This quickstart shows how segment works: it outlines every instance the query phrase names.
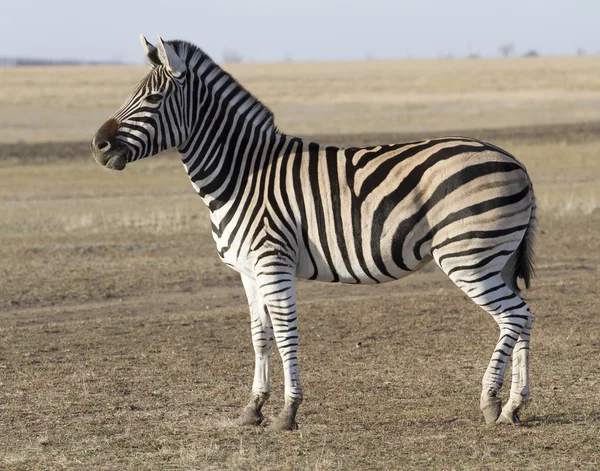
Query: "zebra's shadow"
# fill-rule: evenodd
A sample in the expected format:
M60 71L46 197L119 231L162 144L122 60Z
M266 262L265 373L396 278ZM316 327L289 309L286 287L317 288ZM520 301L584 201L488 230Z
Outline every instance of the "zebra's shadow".
M549 424L562 424L569 425L589 423L600 423L600 412L595 411L589 414L584 414L560 413L544 415L534 415L523 420L520 425L528 427L534 427Z

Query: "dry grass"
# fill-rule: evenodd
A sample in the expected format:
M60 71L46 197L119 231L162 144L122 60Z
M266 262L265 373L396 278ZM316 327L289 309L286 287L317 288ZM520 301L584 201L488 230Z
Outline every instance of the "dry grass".
M570 143L551 143L521 144L508 141L504 146L525 163L535 185L537 201L542 216L589 216L600 208L600 160L598 156L600 152L600 142Z
M77 155L78 143L61 148L72 160L53 155L23 164L32 146L11 146L10 159L0 158L0 470L346 470L346 469L598 469L600 467L600 317L598 315L600 139L596 133L581 139L576 127L553 128L532 138L509 132L492 141L516 154L529 167L542 213L538 247L538 279L526 296L536 315L532 347L533 403L529 406L524 427L485 427L478 409L479 383L498 333L491 319L465 298L433 265L400 282L369 288L300 282L301 366L306 397L298 418L302 428L296 433L270 433L263 428L239 429L230 425L249 392L253 362L245 297L237 275L217 259L205 211L175 156L157 157L128 167L122 174L104 172L86 155ZM481 112L496 103L477 123L557 120L565 110L567 121L593 115L592 106L573 109L584 96L593 104L597 93L597 59L423 62L239 66L241 78L295 126L319 126L320 106L326 106L345 130L355 129L361 114L365 130L377 127L388 99L402 110L402 120L415 119L422 128L438 125L448 129L471 121L462 99ZM19 136L36 142L52 133L58 140L80 139L104 107L112 112L121 99L111 95L121 87L125 94L141 70L76 69L82 73L46 104L48 113L59 118L43 123L35 113L35 96L12 97L3 87L0 97L15 102L0 109L0 121L10 124L11 134L0 130L0 141ZM273 395L265 412L272 417L282 405L282 367L275 357ZM15 131L20 118L10 121L10 109L19 109L37 131ZM44 69L48 87L61 81L68 69ZM419 96L428 112L404 116ZM318 90L338 76L333 96ZM282 82L280 89L265 86L273 76ZM372 140L368 135L354 136L353 145ZM537 90L557 90L548 101ZM13 71L0 70L2 85ZM340 70L350 71L355 79L346 79ZM486 65L478 77L473 68Z
M598 385L598 318L589 289L590 260L582 266L570 256L543 257L541 280L528 297L537 314L533 355L534 390L525 428L489 428L483 425L477 402L480 378L495 338L494 324L436 272L419 273L405 283L362 289L303 283L300 288L302 341L301 360L307 398L300 414L301 431L287 434L231 427L231 420L247 395L253 363L243 294L239 286L223 288L227 283L186 293L172 286L140 286L138 296L75 304L64 301L54 306L14 310L3 319L0 334L3 346L1 429L3 433L0 460L3 469L263 469L500 469L511 468L542 469L595 469L598 465L598 435L600 428ZM266 411L271 417L281 405L281 366L275 359L273 397ZM72 254L72 262L85 260L107 277L106 262ZM113 256L122 259L121 275L132 276L131 255L124 251ZM562 263L562 267L545 268L549 259ZM183 248L172 264L184 261Z
M229 69L239 80L275 111L278 125L291 134L398 132L453 129L494 128L542 123L600 120L600 57L495 60L491 59L431 61L421 60L321 63L251 64L230 65ZM87 67L0 69L0 142L88 140L102 121L113 114L148 69L139 67Z

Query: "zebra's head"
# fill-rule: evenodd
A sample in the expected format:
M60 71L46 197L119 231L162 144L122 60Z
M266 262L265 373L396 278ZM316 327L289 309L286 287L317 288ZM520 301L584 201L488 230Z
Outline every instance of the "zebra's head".
M149 43L143 35L141 38L142 44L151 69L118 111L102 125L92 139L91 150L96 162L108 168L122 171L127 163L156 154L166 149L178 146L186 139L187 133L183 115L184 89L187 68L185 62L178 54L176 46L179 42L164 42L159 35L156 47Z

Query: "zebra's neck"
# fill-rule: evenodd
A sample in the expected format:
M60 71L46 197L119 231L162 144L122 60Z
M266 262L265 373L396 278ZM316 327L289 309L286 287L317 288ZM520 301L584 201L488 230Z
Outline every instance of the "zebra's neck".
M206 56L201 56L198 63L189 67L191 76L189 82L200 88L187 95L193 100L185 105L190 110L186 115L188 134L188 140L178 148L192 184L211 210L216 210L232 198L242 181L272 158L275 143L284 137L275 128L272 112L246 90L228 74Z

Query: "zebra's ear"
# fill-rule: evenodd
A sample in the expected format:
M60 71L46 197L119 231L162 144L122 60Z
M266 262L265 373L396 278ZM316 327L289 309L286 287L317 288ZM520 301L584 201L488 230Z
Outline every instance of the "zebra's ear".
M174 75L178 77L185 73L186 67L184 61L180 58L175 50L171 44L165 43L159 35L158 37L157 47L160 59L163 65L165 65Z
M152 67L157 67L161 65L159 54L157 48L147 41L144 35L140 35L140 39L147 59L149 63Z

